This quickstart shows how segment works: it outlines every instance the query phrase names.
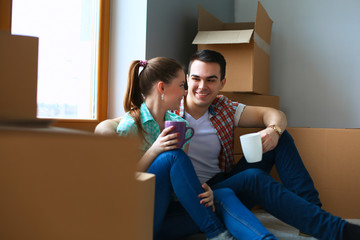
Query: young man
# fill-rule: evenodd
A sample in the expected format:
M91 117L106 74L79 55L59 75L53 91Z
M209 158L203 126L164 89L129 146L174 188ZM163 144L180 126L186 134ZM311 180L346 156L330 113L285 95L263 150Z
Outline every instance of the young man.
M360 227L347 222L322 210L320 201L312 180L304 166L291 137L286 130L287 123L285 115L280 111L271 108L250 106L246 106L240 103L234 102L223 96L218 96L219 92L226 83L225 73L226 61L220 53L209 50L202 50L195 53L190 60L187 78L188 92L179 110L178 114L186 119L195 130L195 134L191 141L188 154L193 163L196 172L201 182L207 182L213 189L224 188L231 188L242 202L250 209L257 204L279 219L297 228L302 231L320 239L332 240L339 239L360 239ZM249 163L243 158L235 165L233 155L234 127L262 127L261 133L263 146L263 160L257 163ZM114 134L118 119L101 122L94 132L101 134ZM275 165L283 185L276 181L268 174L275 163ZM183 220L178 222L191 224L191 220L185 221Z

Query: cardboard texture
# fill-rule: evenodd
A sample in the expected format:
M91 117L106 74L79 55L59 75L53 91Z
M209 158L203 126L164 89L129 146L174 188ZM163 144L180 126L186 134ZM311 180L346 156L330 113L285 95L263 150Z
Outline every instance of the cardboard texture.
M310 128L289 128L288 130L293 137L305 165L313 179L316 187L319 190L320 198L323 204L323 209L327 210L336 215L346 218L360 218L360 210L359 206L360 198L359 184L360 174L360 147L360 129L332 129Z
M153 233L154 206L155 193L154 188L155 190L155 175L147 173L139 173L136 177L137 183L139 186L139 195L137 199L141 200L138 206L140 212L142 217L138 220L137 225L140 226L139 233L139 239L152 239Z
M2 240L31 239L134 239L152 239L152 219L151 210L141 212L146 207L153 208L153 195L149 194L154 189L153 178L142 179L148 191L144 193L139 181L135 180L134 174L139 155L138 150L138 141L132 138L110 137L97 136L88 134L73 134L45 131L4 130L3 127L0 131L0 190L2 194L0 200L0 234ZM150 235L144 236L144 228ZM149 223L144 221L151 218Z
M0 112L0 121L25 120L31 120L36 119L37 109L37 81L38 59L38 38L32 37L13 35L7 32L0 32Z
M246 93L232 92L221 92L219 93L223 95L234 101L245 104L245 105L254 106L260 106L269 107L277 109L279 109L279 97L277 96L263 95Z
M0 31L12 32L11 31L11 24L12 6L12 0L0 0Z
M268 95L269 91L270 67L270 45L272 25L273 21L271 20L263 6L258 2L256 21L252 23L225 23L215 17L201 6L199 6L198 21L198 32L192 43L198 45L198 50L205 49L209 49L217 51L223 54L227 62L227 68L226 77L227 81L223 91L250 92Z
M360 201L360 194L358 184L360 177L360 147L360 129L338 129L304 128L287 128L288 132L292 135L300 155L304 163L314 182L316 188L319 192L320 198L323 204L322 208L334 214L343 218L360 218L360 208L357 206ZM243 134L260 131L262 128L237 128L235 132L234 155L237 162L242 157L242 153L239 136ZM271 174L275 179L280 180L274 167Z

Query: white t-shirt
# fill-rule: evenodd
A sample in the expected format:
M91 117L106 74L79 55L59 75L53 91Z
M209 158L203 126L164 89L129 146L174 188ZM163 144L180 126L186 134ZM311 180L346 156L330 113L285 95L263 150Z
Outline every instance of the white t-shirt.
M221 150L221 144L219 139L217 135L216 129L212 125L210 119L210 115L207 110L204 115L198 119L194 119L191 115L185 112L185 118L189 123L192 128L194 128L194 135L191 140L189 147L188 155L190 158L194 167L196 173L201 183L203 183L207 181L221 171L219 167L219 162L218 158ZM242 112L244 108L244 105L239 105L235 114L235 125L237 126Z
M216 129L212 127L211 123L209 119L209 115L208 110L203 116L196 120L189 114L185 113L185 119L189 122L190 126L194 128L195 133L189 145L189 149L188 154L193 164L196 173L201 183L205 182L215 175L221 171L218 165L218 158L221 148L220 142L216 133Z

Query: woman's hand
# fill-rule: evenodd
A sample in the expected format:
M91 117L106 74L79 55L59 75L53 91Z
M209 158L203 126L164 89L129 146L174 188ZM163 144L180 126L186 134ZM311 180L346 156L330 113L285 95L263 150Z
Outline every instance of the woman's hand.
M147 171L147 170L156 157L162 152L178 148L177 144L179 141L178 137L180 133L167 134L174 129L173 125L163 130L156 140L152 145L145 153L141 158L137 165L137 171L143 172Z
M198 195L198 196L201 200L200 199L200 204L205 204L205 207L212 207L213 212L215 212L214 198L212 189L205 183L203 185L202 183L202 188L203 188L205 192Z
M154 152L156 156L165 151L173 150L174 149L178 148L178 144L176 144L180 141L178 137L179 137L179 133L174 133L170 134L168 133L174 129L173 125L169 127L164 129L158 137L151 147Z

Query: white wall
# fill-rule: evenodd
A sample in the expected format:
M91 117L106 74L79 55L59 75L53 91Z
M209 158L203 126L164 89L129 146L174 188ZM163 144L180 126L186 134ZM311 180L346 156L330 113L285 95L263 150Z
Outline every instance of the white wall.
M360 128L360 27L360 1L356 0L339 1L335 0L281 0L262 0L261 2L274 22L273 27L271 45L271 95L280 96L280 108L286 113L290 126L300 126L336 128ZM251 0L235 0L235 21L255 21L257 1Z
M112 118L120 116L124 114L123 103L124 92L126 88L128 68L132 60L139 59L145 59L146 39L146 24L147 0L111 0L110 29L109 81L108 92L109 96L108 101L108 117Z
M292 0L261 0L262 3L274 21L271 46L271 95L280 96L280 107L287 115L290 126L299 126L341 128L360 128L360 95L359 91L360 87L360 15L358 11L360 7L360 1L356 0L337 1L333 0L304 0L300 1ZM109 86L109 117L116 117L123 114L122 100L126 84L128 66L133 59L143 59L158 56L174 57L186 65L188 57L197 49L191 42L197 31L197 4L201 4L212 13L225 22L232 22L235 14L235 21L254 21L256 12L257 1L251 0L184 0L180 1L168 0L138 0L134 1L120 0L111 0L111 24Z
M147 58L159 56L173 57L187 66L189 57L197 50L197 45L192 45L192 42L197 32L198 6L199 4L219 18L226 22L234 22L234 0L183 0L179 1L171 0L148 0L147 45L146 54Z
M110 53L109 78L109 92L108 117L113 118L123 115L123 98L127 80L128 68L131 61L135 59L147 59L159 56L171 57L176 59L185 65L191 54L196 51L196 45L192 45L191 43L197 32L197 28L198 4L201 4L219 18L230 22L234 21L234 0L183 0L179 1L171 0L111 0Z

